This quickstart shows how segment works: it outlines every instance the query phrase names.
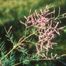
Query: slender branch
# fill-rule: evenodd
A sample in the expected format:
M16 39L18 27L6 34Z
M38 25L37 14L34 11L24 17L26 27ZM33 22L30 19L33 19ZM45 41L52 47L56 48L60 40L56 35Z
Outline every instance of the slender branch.
M20 62L15 64L12 66L16 66L22 63L23 62Z
M22 42L23 42L28 38L34 34L31 34L25 38L20 42L15 45L5 56L0 59L2 60L6 57L16 48L22 44Z
M64 54L60 56L55 59L56 58L49 58L49 57L44 59L40 59L37 61L53 61L57 60L61 57L66 56L66 54ZM23 62L20 62L15 64L12 66L16 66L22 63ZM31 59L31 61L36 61L36 59Z
M66 56L66 54L62 54L61 56L56 57L56 59L60 59L62 57Z

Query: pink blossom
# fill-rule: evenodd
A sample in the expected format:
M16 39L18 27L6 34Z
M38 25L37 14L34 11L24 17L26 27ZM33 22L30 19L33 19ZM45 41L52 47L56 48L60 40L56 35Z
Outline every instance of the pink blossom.
M43 14L45 14L45 15L48 13L51 14L48 12L46 13L46 14L45 13L42 12L42 13L37 16L37 14L35 15L33 14L27 17L27 25L29 23L34 26L37 26L37 31L36 29L37 33L38 35L39 33L38 37L38 41L36 45L36 50L38 55L44 50L49 51L47 50L52 49L52 47L54 44L53 39L55 38L56 34L60 35L58 26L59 24L59 22L55 20L48 17L48 16L43 16Z

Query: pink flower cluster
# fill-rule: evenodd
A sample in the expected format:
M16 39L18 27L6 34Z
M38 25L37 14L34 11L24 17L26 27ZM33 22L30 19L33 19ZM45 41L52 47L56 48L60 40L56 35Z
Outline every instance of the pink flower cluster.
M41 12L43 13L38 14L40 13L35 14L35 13L27 17L27 25L31 26L32 25L37 28L38 40L37 44L36 45L36 50L38 55L42 54L40 53L44 51L48 52L50 48L51 49L52 49L54 44L57 44L53 41L57 34L60 35L59 30L61 29L58 28L59 22L57 20L53 19L50 19L52 18L45 15L49 13L48 12L46 13ZM49 15L51 15L50 13Z
M37 17L36 14L33 14L27 17L27 24L34 25L35 26L36 25L40 25L41 26L48 22L50 20L48 18L44 17L44 16L39 14Z

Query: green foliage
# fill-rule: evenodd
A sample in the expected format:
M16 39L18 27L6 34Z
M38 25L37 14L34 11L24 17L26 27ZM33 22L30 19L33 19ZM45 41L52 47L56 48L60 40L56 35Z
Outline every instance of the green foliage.
M12 21L10 20L21 19L25 14L25 16L29 15L29 11L32 10L30 11L34 12L34 10L44 7L47 5L50 7L56 7L60 5L64 5L65 2L66 4L66 0L0 0L0 25L3 25L7 22ZM57 4L57 5L56 6L56 4Z
M22 24L22 27L19 28L20 24L19 26L17 23L16 27L18 27L18 28L15 32L14 30L15 33L13 33L13 31L11 29L14 29L14 25L13 28L12 27L12 25L9 30L7 30L5 29L6 34L5 35L4 37L0 38L0 64L3 66L20 66L18 65L24 66L22 65L27 66L56 66L55 63L55 61L49 61L41 60L39 56L36 56L38 55L34 53L36 52L35 49L36 49L35 46L36 43L38 39L37 40L36 29L34 27L26 28L25 25ZM33 13L35 9L38 10L46 6L46 4L48 8L55 7L59 6L59 5L63 6L64 4L65 2L66 4L66 0L62 1L64 0L0 0L0 26L1 24L3 25L7 22L12 21L10 20L15 20L15 22L18 20L20 20L25 16L23 15L28 16L30 14L29 12L31 8L32 12L31 13ZM57 43L58 41L58 45L56 47L55 46L53 50L50 50L49 54L49 56L52 51L54 56L57 52L58 55L65 54L66 54L66 47L65 49L66 45L66 28L65 26L64 30L60 36L61 37L56 38L58 39ZM60 59L63 63L64 59L64 58L60 58ZM23 38L24 40L26 41L22 42ZM24 18L23 20L25 21ZM64 24L65 25L66 27L66 24ZM16 35L17 37L14 36ZM62 23L63 25L63 22ZM34 34L31 34L32 33Z

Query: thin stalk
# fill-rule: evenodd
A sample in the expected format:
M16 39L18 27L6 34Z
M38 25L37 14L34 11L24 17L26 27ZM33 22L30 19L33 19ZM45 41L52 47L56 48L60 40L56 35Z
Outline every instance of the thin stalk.
M2 60L6 57L16 48L22 44L22 42L23 42L28 38L34 34L31 34L25 38L20 42L15 45L6 55L3 55L5 56L0 59Z

